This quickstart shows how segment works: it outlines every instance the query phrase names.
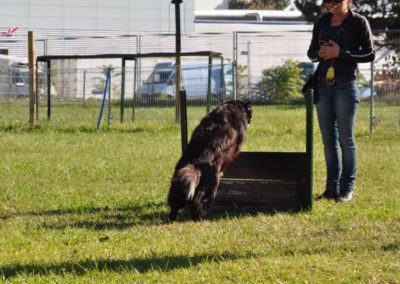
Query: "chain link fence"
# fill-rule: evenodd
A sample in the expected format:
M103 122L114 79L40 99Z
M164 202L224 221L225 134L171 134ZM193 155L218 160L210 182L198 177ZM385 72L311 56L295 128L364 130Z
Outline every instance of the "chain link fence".
M121 60L115 59L81 60L58 60L52 61L50 70L44 65L38 64L36 93L37 103L37 119L41 122L56 124L81 123L96 123L104 95L105 74L108 67L112 70L110 87L107 93L105 118L107 123L155 120L175 120L174 58L154 58L137 59L123 67ZM310 26L296 30L269 32L257 31L213 32L182 34L182 52L201 51L212 51L222 54L222 60L214 60L210 68L204 58L188 58L183 61L183 84L188 94L188 106L200 109L199 116L204 114L210 106L217 104L221 99L236 98L244 98L260 103L268 103L272 100L262 83L264 70L283 65L287 59L295 61L305 74L312 71L314 67L309 61L306 54L311 35ZM36 55L137 54L175 51L175 35L166 33L156 34L121 34L109 32L83 32L78 35L47 35L42 31L36 35ZM390 36L390 46L377 46L377 58L373 64L359 64L359 88L363 104L371 104L371 110L362 107L371 121L371 125L380 123L389 112L392 117L398 117L395 123L400 124L400 59L398 53L400 31L391 31ZM28 68L26 64L27 44L26 38L22 37L8 41L0 41L3 50L7 50L8 55L0 57L0 122L5 123L19 122L24 123L28 121ZM384 42L381 38L388 37L387 32L378 32L375 39L379 43Z

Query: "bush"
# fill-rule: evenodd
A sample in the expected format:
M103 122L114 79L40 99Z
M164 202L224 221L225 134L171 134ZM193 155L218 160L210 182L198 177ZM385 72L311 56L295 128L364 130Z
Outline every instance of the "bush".
M299 62L295 60L291 59L287 59L282 66L276 66L263 70L262 74L263 74L261 85L265 92L271 99L279 101L287 102L292 99L296 99L301 97L301 89L304 83L304 75L301 74L302 70L299 66Z

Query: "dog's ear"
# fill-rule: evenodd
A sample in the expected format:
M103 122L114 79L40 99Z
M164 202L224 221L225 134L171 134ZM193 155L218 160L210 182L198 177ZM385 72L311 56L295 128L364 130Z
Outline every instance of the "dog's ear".
M250 101L245 101L243 102L245 109L247 118L248 122L249 123L250 123L252 119L252 109Z
M243 101L244 106L247 108L251 108L251 102L249 101Z

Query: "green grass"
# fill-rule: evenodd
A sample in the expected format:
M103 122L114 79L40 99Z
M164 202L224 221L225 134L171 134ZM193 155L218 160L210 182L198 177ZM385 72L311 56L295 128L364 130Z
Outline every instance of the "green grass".
M253 283L280 282L343 283L399 283L400 275L400 114L398 106L379 106L387 109L382 112L373 135L368 132L368 106L362 105L357 125L358 165L357 194L354 202L343 204L327 201L315 201L313 211L294 214L282 213L270 214L262 212L242 213L231 211L210 214L204 222L194 224L186 214L181 214L178 222L171 224L165 223L168 210L165 201L173 169L180 155L180 128L167 121L144 121L133 124L117 124L97 130L93 124L76 126L67 124L55 127L48 125L31 129L19 125L1 126L0 132L0 279L11 282L34 283L60 282L65 283L120 283L147 282L225 283L230 282ZM254 106L254 122L249 130L245 151L305 151L305 109L301 106ZM321 141L316 121L314 121L314 196L323 192L325 172ZM190 109L189 131L198 123L205 109Z

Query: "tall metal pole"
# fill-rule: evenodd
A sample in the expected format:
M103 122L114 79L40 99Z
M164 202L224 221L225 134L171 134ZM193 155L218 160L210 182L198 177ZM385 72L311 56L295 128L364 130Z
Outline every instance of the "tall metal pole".
M313 194L313 98L314 92L309 90L306 96L306 145L307 167L307 175L306 179L307 183L307 195L305 198L306 203L302 205L303 210L312 210Z
M171 3L175 5L175 22L176 44L176 62L175 66L176 76L176 98L177 96L176 103L176 122L180 122L180 97L179 99L181 88L181 60L180 56L181 50L181 40L180 19L180 5L182 2L182 0L172 0Z
M183 154L188 143L187 132L186 104L186 93L181 90L181 40L180 5L182 2L182 0L172 0L171 3L175 5L175 18L176 30L175 28L176 34L176 62L175 66L176 70L176 121L177 122L181 121L181 134L182 150Z

